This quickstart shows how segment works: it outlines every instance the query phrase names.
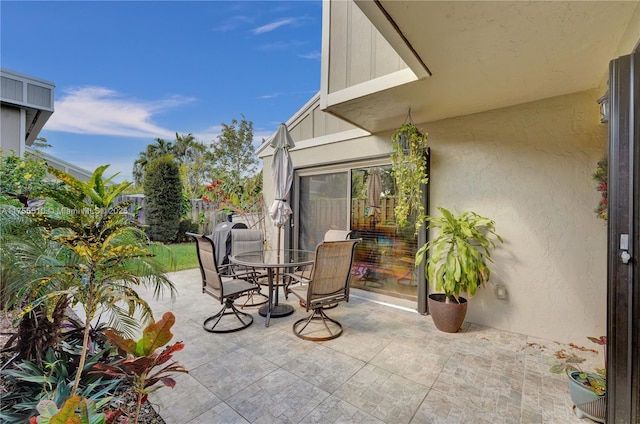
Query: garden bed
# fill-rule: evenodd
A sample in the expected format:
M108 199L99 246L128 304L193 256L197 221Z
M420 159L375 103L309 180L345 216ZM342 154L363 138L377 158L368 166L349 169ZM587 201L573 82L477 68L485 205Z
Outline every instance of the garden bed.
M114 394L114 398L110 404L112 409L120 408L124 411L125 415L131 417L129 422L133 422L136 403L136 397L134 393L129 390L129 386L123 383ZM13 353L5 350L6 345L10 340L15 331L12 324L13 316L9 313L0 313L0 346L1 350L0 357L0 367L4 367L7 362L12 358ZM148 401L142 405L138 423L141 424L165 424L165 422L152 406ZM10 392L12 388L10 383L0 374L0 393Z

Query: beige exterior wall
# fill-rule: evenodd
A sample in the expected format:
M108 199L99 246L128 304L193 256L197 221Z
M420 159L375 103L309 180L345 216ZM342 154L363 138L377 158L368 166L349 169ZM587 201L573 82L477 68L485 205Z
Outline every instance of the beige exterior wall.
M578 341L589 335L604 335L606 322L606 223L598 219L593 211L600 199L591 176L597 162L606 152L606 125L600 124L597 104L598 92L593 90L483 113L419 125L429 132L432 151L431 194L431 214L437 213L436 205L459 211L472 210L496 220L497 229L506 241L495 251L492 283L507 286L508 300L498 300L493 293L493 286L482 289L470 302L466 321L562 342ZM380 134L321 144L313 140L297 140L291 155L296 168L355 161L388 154L390 149L389 134ZM264 186L265 198L272 198L273 188L267 176ZM265 157L265 170L270 166L270 157ZM271 237L275 236L275 229L268 225Z
M563 342L578 341L589 335L601 335L606 333L606 274L607 244L606 223L598 219L593 211L600 199L591 176L599 159L607 153L606 125L600 124L595 90L474 115L446 120L426 125L432 148L432 162L431 213L437 205L460 211L472 210L495 219L498 231L506 241L495 253L492 282L505 285L509 294L507 302L496 299L491 288L480 291L470 302L467 321Z
M640 7L637 7L631 18L629 23L619 45L614 58L617 57L629 54L632 52L637 44L640 43Z

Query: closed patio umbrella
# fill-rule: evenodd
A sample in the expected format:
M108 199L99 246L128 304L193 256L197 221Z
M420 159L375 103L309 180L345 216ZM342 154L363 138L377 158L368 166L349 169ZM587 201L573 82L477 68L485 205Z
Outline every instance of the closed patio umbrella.
M367 217L373 217L372 222L373 227L377 223L377 219L381 212L380 205L380 201L382 185L380 173L380 169L376 167L370 169L367 181L367 193L368 207L369 207Z
M274 189L274 199L269 209L269 214L275 225L280 229L286 222L292 211L286 200L292 185L293 177L293 165L289 153L289 149L295 147L287 128L285 124L281 124L270 144L274 149L273 157L271 166ZM280 230L278 230L278 250L280 247Z
M277 249L278 263L280 258L281 236L281 229L287 220L292 211L286 200L292 185L293 179L293 165L289 153L289 149L295 147L292 139L285 124L281 123L275 135L270 144L274 149L271 167L274 187L274 199L269 209L269 214L275 226L278 226L277 243ZM279 268L276 268L275 283L277 284L279 280ZM276 306L277 304L277 295L278 291L276 289Z

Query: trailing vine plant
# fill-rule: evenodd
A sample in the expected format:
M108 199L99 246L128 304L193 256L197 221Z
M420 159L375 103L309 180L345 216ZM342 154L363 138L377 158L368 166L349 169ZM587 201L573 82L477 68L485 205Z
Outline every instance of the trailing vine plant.
M427 164L428 145L427 143L428 133L409 122L404 124L391 137L392 145L391 157L392 165L392 174L395 181L397 193L397 199L394 211L398 225L403 227L408 224L410 216L415 216L415 232L417 233L424 223L426 216L422 196L421 186L428 183Z
M607 157L603 157L597 164L596 169L592 176L593 180L597 183L596 190L602 194L598 206L595 210L597 217L606 221L608 218L608 169L608 161Z

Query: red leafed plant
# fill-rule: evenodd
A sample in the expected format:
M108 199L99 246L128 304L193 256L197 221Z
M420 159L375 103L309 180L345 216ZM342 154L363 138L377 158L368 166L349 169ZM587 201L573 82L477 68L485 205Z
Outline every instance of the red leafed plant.
M101 372L110 376L123 377L131 383L133 391L137 394L137 402L134 423L138 423L138 417L141 405L147 400L148 394L163 387L157 383L173 388L177 382L168 374L176 372L189 373L186 369L175 361L170 362L174 352L182 350L185 345L181 342L177 342L164 348L160 353L155 351L164 346L172 339L173 335L170 330L175 322L175 316L170 312L166 312L161 319L148 325L143 331L142 337L138 341L124 338L112 330L106 330L105 334L111 343L117 346L122 356L108 364L95 364L96 372Z
M555 359L551 358L551 366L550 371L554 373L561 373L565 372L568 374L574 370L580 373L575 377L576 381L580 383L600 396L606 394L606 355L604 363L605 368L598 368L593 372L585 371L580 367L587 359L578 356L574 353L569 353L563 349L555 352ZM605 356L607 339L605 335L598 337L587 337L591 342L605 347ZM584 351L591 351L596 353L598 351L573 344L569 345L574 349Z
M608 160L606 156L597 163L596 170L592 175L593 180L597 183L596 187L597 191L601 193L601 198L595 211L598 217L604 220L608 220Z

